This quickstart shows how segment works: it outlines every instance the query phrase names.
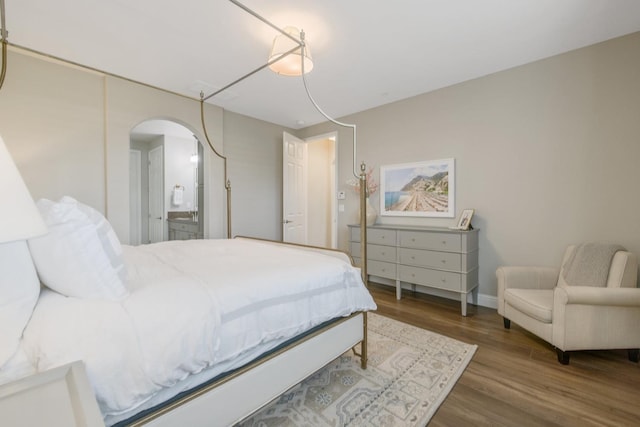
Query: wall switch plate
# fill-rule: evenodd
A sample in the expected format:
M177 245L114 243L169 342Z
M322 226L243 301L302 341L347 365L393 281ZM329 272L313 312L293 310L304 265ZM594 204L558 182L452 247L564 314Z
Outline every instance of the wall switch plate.
M345 191L339 191L337 194L337 199L340 200L344 200L346 199L346 195Z
M338 207L339 212L343 212L345 211L345 207L344 204L339 204Z

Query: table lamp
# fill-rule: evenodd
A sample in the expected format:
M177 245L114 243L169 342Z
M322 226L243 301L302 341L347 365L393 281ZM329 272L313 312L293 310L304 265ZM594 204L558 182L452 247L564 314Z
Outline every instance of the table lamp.
M0 199L3 207L0 211L0 243L4 243L26 239L46 233L47 229L31 196L1 136L0 139Z

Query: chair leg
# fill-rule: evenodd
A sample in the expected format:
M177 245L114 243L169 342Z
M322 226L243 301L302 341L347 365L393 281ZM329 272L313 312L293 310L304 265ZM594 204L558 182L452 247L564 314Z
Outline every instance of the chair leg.
M505 330L506 329L510 329L510 325L511 323L510 319L504 318L503 317L503 322Z
M563 351L559 349L556 348L558 362L564 365L568 365L570 360L570 356L569 352Z
M630 361L637 363L640 361L640 349L629 349L628 352L628 357Z

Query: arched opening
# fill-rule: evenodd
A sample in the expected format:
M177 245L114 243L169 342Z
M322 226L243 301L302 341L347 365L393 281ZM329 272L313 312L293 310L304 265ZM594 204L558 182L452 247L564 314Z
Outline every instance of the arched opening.
M203 147L193 131L181 124L168 119L149 119L135 126L130 133L130 244L135 245L171 240L179 240L204 238L204 178Z

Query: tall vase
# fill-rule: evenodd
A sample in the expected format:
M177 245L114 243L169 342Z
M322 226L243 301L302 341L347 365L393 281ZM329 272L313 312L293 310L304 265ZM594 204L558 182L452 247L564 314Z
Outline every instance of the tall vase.
M378 214L376 210L370 202L370 200L368 197L365 199L366 215L366 222L367 226L371 226L374 225L377 219ZM358 212L358 223L360 222L361 212L359 207Z

